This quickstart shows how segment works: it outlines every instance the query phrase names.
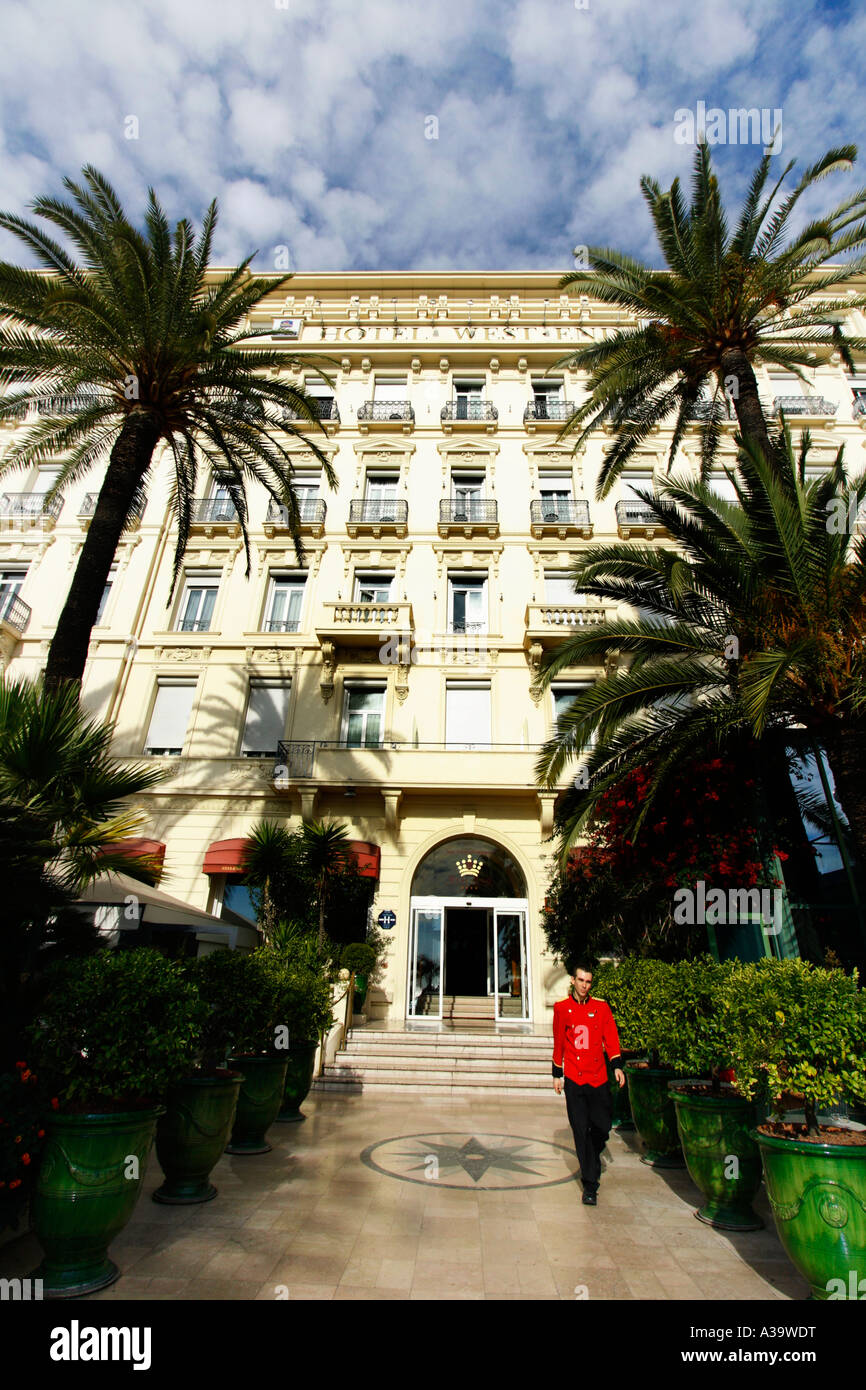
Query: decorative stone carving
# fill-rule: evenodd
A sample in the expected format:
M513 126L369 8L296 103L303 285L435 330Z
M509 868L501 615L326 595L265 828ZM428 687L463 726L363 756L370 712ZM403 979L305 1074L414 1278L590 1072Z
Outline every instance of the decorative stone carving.
M320 687L323 703L328 704L334 693L334 683L337 664L337 654L334 644L326 641L322 645L323 670L320 682Z
M530 687L530 695L535 705L539 704L542 693L538 683L541 672L541 665L544 653L542 643L535 642L530 645L527 655L531 674Z

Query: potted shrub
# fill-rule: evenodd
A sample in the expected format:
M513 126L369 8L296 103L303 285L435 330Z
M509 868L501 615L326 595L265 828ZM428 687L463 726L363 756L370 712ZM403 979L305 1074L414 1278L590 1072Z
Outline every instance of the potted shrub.
M616 1017L617 1007L622 1008L623 990L613 979L613 972L619 968L615 961L605 960L598 967L593 978L593 996L609 1002ZM628 1085L619 1087L612 1069L608 1064L608 1077L613 1104L611 1129L622 1131L633 1131L635 1127L630 1105ZM618 1031L622 1047L621 1054L623 1064L629 1060L645 1057L645 1050L639 1047L627 1047L623 1041L623 1032L617 1019ZM624 1031L630 1042L629 1025L626 1021Z
M34 1227L46 1257L36 1272L47 1297L81 1296L113 1283L121 1272L107 1254L109 1245L128 1221L138 1198L165 1091L194 1064L199 1001L181 966L148 947L119 952L105 951L83 960L63 963L49 973L47 992L30 1035L40 1070L57 1102L47 1126L46 1146L33 1200Z
M326 960L314 937L307 936L301 941L296 941L284 961L286 988L284 1007L289 1033L286 1074L281 1107L276 1120L282 1122L300 1122L306 1118L300 1108L312 1085L316 1054L320 1039L332 1023L332 986Z
M355 942L346 946L342 953L340 965L354 975L354 1005L358 1012L362 1010L365 1002L369 978L377 963L377 956L372 947L365 943Z
M627 1080L632 1117L637 1131L646 1149L640 1160L655 1168L682 1167L683 1162L673 1100L668 1091L668 1083L681 1077L667 1059L666 1048L672 1016L671 964L656 959L628 958L604 976L604 992L598 991L607 1000L614 1012L622 1048L644 1049L645 1058L625 1061L623 1067Z
M753 1097L765 1086L776 1113L752 1132L761 1153L768 1197L779 1237L791 1261L809 1282L814 1299L859 1296L866 1245L866 1133L819 1123L818 1110L836 1106L839 1097L866 1100L866 1003L857 976L795 960L761 961L732 980L731 1001L735 1066L738 1088ZM805 1122L785 1122L783 1115L793 1096L802 1101Z
M151 1196L159 1204L178 1205L197 1204L211 1200L217 1196L217 1188L210 1180L210 1174L224 1152L233 1127L243 1075L222 1065L226 1050L219 1013L198 992L199 1005L197 1067L170 1087L165 1097L165 1113L158 1119L155 1145L158 1159L166 1180ZM193 962L187 967L194 982L195 966Z
M230 1140L225 1152L238 1155L262 1154L271 1151L265 1137L281 1106L285 1081L289 1035L287 1017L293 997L282 959L269 947L261 947L249 954L218 950L194 963L194 975L202 998L210 1010L209 1032L216 1050L226 1056L226 1067L243 1075Z
M690 1177L704 1196L704 1204L694 1213L698 1219L719 1229L745 1231L761 1229L764 1223L751 1207L761 1181L761 1158L751 1133L757 1122L756 1105L721 1077L729 1072L733 1046L728 998L729 982L735 967L733 962L716 963L709 955L673 964L669 975L670 1006L665 1057L691 1080L668 1083L675 1107L679 1137Z

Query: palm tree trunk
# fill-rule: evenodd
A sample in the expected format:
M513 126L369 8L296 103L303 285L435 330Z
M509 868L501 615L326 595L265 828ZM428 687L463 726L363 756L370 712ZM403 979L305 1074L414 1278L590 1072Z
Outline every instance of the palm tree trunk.
M740 347L728 347L721 352L721 361L723 380L722 384L733 404L743 439L757 444L768 459L771 453L770 437L759 395L757 381L749 359Z
M133 411L127 418L113 447L95 511L49 651L45 675L46 690L58 689L66 681L80 686L86 663L91 633L95 624L101 598L136 491L150 464L160 433L156 419L146 411Z

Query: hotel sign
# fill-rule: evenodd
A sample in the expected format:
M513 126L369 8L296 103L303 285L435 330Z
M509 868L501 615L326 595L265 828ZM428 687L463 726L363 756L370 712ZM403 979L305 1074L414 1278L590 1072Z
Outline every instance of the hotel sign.
M400 342L408 344L427 343L440 346L470 342L477 344L523 344L545 339L551 342L577 342L593 336L592 330L573 325L554 327L536 327L497 325L420 324L416 325L366 325L324 326L312 322L301 325L296 336L308 342L379 343ZM274 329L273 336L288 336Z

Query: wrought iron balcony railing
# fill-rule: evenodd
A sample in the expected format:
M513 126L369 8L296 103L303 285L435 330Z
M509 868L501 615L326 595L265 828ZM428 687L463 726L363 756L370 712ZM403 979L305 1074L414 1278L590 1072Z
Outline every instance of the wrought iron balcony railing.
M105 398L94 392L82 392L71 394L46 397L33 403L33 409L38 416L62 416L76 414L96 405L108 403Z
M414 421L415 417L413 407L409 401L393 400L370 400L362 403L357 412L358 421L376 422L393 421Z
M474 498L451 498L440 501L439 518L440 524L445 523L491 525L498 525L498 503L494 500Z
M5 595L0 594L0 621L4 622L16 631L23 634L29 623L32 611L29 605L22 600L17 594L9 593Z
M535 525L550 524L571 525L585 527L590 526L589 502L584 499L543 498L530 501L530 522Z
M544 745L524 743L498 743L483 738L475 742L464 740L449 742L399 742L383 739L376 743L351 744L344 740L284 740L279 743L273 779L278 783L302 779L314 776L317 753L344 752L355 754L439 754L446 752L465 754L468 748L482 752L511 753L536 756ZM431 776L435 775L435 769L431 767Z
M821 396L810 396L790 395L775 397L773 403L773 412L778 415L783 412L787 416L818 416L825 417L835 415L838 405Z
M564 423L576 412L577 407L573 402L556 399L549 399L545 400L537 398L528 403L524 412L524 421L548 421Z
M866 392L855 394L852 411L852 415L855 419L861 417L866 416Z
M715 403L716 417L725 420L735 420L735 414L728 398L719 396L715 401L703 399L698 401L693 405L691 413L692 418L698 420L709 420Z
M498 421L498 409L488 401L479 399L459 398L445 404L441 411L441 418L442 422L467 421Z
M206 524L215 523L233 523L238 521L237 513L233 502L227 498L202 498L194 500L192 519L194 523Z
M34 520L40 517L56 520L62 510L64 499L58 494L49 502L43 493L2 493L0 497L0 517L27 520Z
M663 524L656 516L649 506L639 501L624 500L616 503L616 513L617 521L620 526L645 527L656 527L661 529Z
M210 630L210 617L205 617L201 618L183 618L178 621L176 630L184 632L205 632Z
M95 512L99 494L92 492L86 494L78 510L78 519L83 520L92 519ZM137 501L131 506L129 514L130 519L140 519L143 514L145 505L143 501Z
M301 525L320 525L324 523L327 508L325 500L320 498L301 498L298 503L299 520ZM288 511L287 507L270 499L265 520L269 523L288 527Z
M406 525L408 520L408 502L404 499L358 499L350 501L349 525Z
M286 634L298 633L300 629L300 620L296 618L292 619L285 619L267 618L263 624L263 630L269 632L288 633Z
M310 401L312 411L319 419L339 422L340 416L336 400L332 397L316 397ZM307 421L307 417L291 407L286 407L281 414L284 421Z

